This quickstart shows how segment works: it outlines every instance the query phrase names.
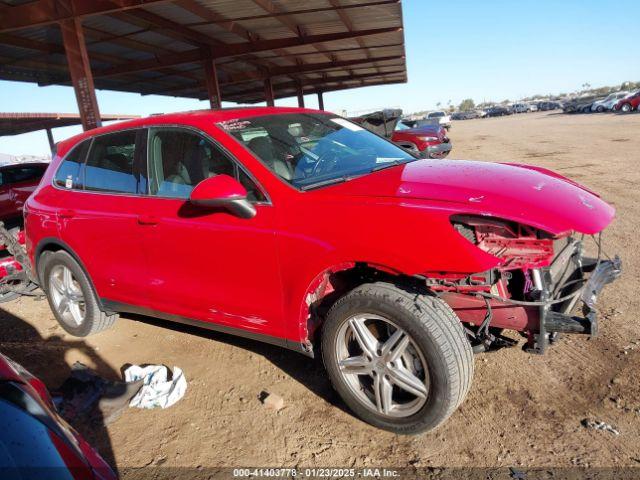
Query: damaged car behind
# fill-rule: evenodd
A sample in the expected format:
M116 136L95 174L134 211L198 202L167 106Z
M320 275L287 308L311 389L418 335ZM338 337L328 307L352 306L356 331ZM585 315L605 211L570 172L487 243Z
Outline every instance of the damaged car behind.
M502 331L511 329L525 336L525 351L542 354L561 332L594 336L599 328L594 307L601 289L620 274L620 260L605 255L600 234L614 218L614 209L589 189L550 171L532 166L478 162L420 159L354 123L333 114L294 108L248 108L156 116L96 129L62 142L44 178L26 205L26 275L41 286L60 325L71 334L83 337L111 327L120 312L138 313L240 335L286 347L311 356L320 353L333 386L356 416L378 427L407 435L432 429L443 423L464 400L473 379L473 353L514 343ZM591 236L600 245L594 259L583 252Z

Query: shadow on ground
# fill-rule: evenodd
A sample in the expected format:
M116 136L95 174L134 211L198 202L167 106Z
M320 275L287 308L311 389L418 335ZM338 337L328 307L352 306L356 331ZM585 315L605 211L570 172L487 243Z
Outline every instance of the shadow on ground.
M241 348L263 357L325 401L346 412L351 413L338 395L333 389L324 369L318 344L314 350L314 359L310 358L300 353L270 344L233 335L188 325L135 314L122 314L121 318L145 323L178 332L197 336Z
M50 392L55 392L58 388L71 374L71 369L65 360L66 353L71 350L81 351L92 363L96 372L101 376L110 380L120 380L120 374L108 365L95 350L82 339L67 340L55 335L44 337L28 322L0 308L0 324L2 328L0 335L0 351L5 355L20 364L45 383ZM93 412L89 423L67 420L101 455L115 470L116 464L111 441L104 420L99 412Z

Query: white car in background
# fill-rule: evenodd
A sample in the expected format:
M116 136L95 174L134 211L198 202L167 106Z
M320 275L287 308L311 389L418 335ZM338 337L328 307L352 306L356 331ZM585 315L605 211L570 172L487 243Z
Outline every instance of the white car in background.
M443 111L434 111L429 113L426 117L426 119L431 120L435 125L436 123L447 129L451 129L451 118L448 114Z
M619 91L621 92L616 92L609 95L604 99L594 102L591 107L591 112L601 112L608 111L612 110L614 106L618 103L618 101L628 96L632 92L624 91Z

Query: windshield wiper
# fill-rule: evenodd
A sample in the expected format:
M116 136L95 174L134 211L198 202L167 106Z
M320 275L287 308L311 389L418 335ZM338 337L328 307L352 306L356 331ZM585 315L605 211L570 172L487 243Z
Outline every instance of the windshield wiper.
M343 175L343 176L332 178L325 180L298 187L303 191L311 190L312 189L344 182L349 181L357 176L353 176Z
M371 169L370 172L374 172L382 170L389 168L406 163L407 163L412 160L393 160L393 161L385 163L381 165L379 165Z

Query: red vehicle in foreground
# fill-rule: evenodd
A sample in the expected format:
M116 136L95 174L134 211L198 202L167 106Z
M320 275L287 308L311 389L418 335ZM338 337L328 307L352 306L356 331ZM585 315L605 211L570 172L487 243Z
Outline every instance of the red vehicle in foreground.
M0 354L0 469L3 478L16 479L35 479L46 478L84 480L116 480L116 475L98 453L74 430L59 416L49 393L43 383L18 364Z
M618 102L613 108L616 111L629 112L633 110L639 110L640 104L640 89L639 91L620 100Z
M590 259L583 255L583 236L598 235L614 218L614 209L585 187L548 170L525 165L418 159L390 142L345 119L324 112L287 108L253 108L174 114L138 119L90 131L60 143L57 154L39 187L28 200L25 212L30 275L40 283L60 324L73 335L86 336L112 326L119 312L136 312L254 338L313 355L320 346L328 375L347 405L368 423L400 433L413 433L435 428L454 412L467 395L473 376L473 352L510 344L501 334L505 328L523 333L528 351L542 353L559 332L596 335L595 301L602 287L620 274L619 260ZM573 306L583 305L583 315L573 315Z
M402 121L398 123L391 139L393 142L400 146L416 153L423 158L444 158L450 153L452 146L445 127L438 125L426 125L413 127Z

